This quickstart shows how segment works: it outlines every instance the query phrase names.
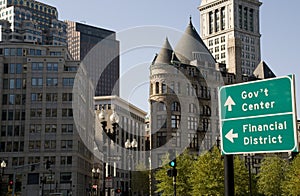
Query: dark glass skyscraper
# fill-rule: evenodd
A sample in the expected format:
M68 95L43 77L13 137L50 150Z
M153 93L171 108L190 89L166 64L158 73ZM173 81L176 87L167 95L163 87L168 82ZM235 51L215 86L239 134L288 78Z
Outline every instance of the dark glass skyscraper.
M116 38L116 33L112 31L76 22L70 21L66 21L68 26L67 29L68 48L74 60L79 60L86 65L91 79L96 82L95 95L98 96L115 95L119 95L119 42Z

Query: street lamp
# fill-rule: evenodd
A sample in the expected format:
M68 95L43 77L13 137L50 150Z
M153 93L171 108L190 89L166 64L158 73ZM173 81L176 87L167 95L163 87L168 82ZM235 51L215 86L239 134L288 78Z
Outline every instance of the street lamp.
M131 143L129 139L127 139L125 143L125 147L126 149L130 149L129 154L130 157L129 162L130 160L129 165L129 171L130 173L129 176L130 174L129 179L130 177L129 186L129 195L132 196L132 170L131 166L132 168L133 157L131 151L131 150L135 150L138 146L138 144L135 138L134 138L132 142Z
M0 195L3 195L1 194L2 192L2 187L3 179L2 181L4 173L4 169L5 169L7 165L5 161L3 160L1 163L1 168L2 170L1 175L1 179L0 186L1 184L0 189Z
M4 173L4 169L5 169L7 165L5 161L4 160L1 162L1 166L2 170L1 177Z
M98 115L99 120L102 126L103 133L104 131L108 137L106 142L108 146L107 151L107 159L110 155L110 147L111 141L116 142L117 130L118 125L119 121L119 117L114 109L113 108L112 114L111 114L109 119L112 127L112 131L111 129L107 129L107 122L106 117L107 115L103 107L102 106L101 110ZM106 168L106 172L103 172L104 179L103 180L103 190L106 191L106 190L108 191L108 195L110 195L110 188L112 187L107 186L105 182L106 178L109 177L110 173L110 166L104 162L103 165L104 167L102 168ZM99 110L99 106L97 109ZM108 189L108 190L106 189L107 187Z
M98 167L97 169L93 168L92 169L92 175L93 181L92 190L94 191L96 188L96 194L94 194L98 196L98 189L99 181L98 181L100 173L100 169Z

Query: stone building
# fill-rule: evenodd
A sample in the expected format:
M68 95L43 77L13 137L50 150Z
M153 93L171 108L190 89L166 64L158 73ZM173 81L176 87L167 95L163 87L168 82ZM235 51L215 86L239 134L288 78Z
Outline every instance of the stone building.
M146 170L150 168L146 168L149 163L149 157L146 150L149 150L146 130L145 129L145 118L147 113L134 105L116 96L98 96L94 98L96 107L96 133L96 147L100 152L99 163L103 164L105 173L99 179L111 179L111 185L101 183L100 188L104 192L113 194L116 189L120 189L124 194L129 193L132 189L133 180L138 181L144 179L136 179L137 177L132 175L133 172L141 169ZM136 145L135 149L128 149L125 144L127 141L131 142L136 141ZM113 128L112 115L117 115L119 120L115 129ZM99 117L99 116L100 114L105 117L105 128ZM111 139L110 133L116 133Z
M230 60L229 47L241 47L241 52L237 54L234 58L240 58L241 70L242 74L251 75L261 61L260 32L260 21L259 17L260 13L260 6L263 4L258 0L202 0L200 5L198 8L200 12L200 21L201 37L208 48L218 63L219 62L225 64L230 69L231 64ZM231 40L235 39L236 37L241 41L233 43Z
M254 70L255 75L241 75L242 67L238 55L241 51L241 44L239 38L234 38L229 40L232 46L226 49L229 56L230 65L223 64L216 61L202 40L192 24L191 20L181 38L173 50L167 38L159 52L155 57L150 67L150 87L149 91L150 111L151 145L151 168L154 170L162 166L162 161L168 152L171 160L175 158L175 154L180 154L187 148L191 154L196 156L209 149L218 142L220 135L218 96L218 88L224 85L237 83L266 78L275 77L274 73L270 69L263 61ZM152 192L156 183L152 180Z
M6 42L0 44L0 87L1 91L0 104L1 133L0 138L0 160L4 160L7 164L3 178L3 188L9 179L14 181L15 193L20 192L24 195L38 195L42 193L45 195L51 192L71 193L75 195L85 195L92 175L91 170L93 166L93 143L88 142L94 135L94 123L94 114L92 102L94 89L86 78L84 67L80 66L80 62L71 60L66 46L46 46L27 43L16 43ZM80 103L74 107L73 103Z

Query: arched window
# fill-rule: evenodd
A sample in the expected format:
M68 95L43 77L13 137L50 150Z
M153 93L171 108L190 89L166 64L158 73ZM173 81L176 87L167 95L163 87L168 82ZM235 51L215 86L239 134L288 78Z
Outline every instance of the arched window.
M151 83L150 86L150 94L151 96L154 92L153 91L153 83Z
M162 102L158 102L157 105L158 103L157 107L157 111L166 111L166 105Z
M189 106L189 112L192 113L197 113L197 108L195 104L194 103L190 103Z
M164 82L160 85L162 85L161 90L162 88L162 92L163 94L167 93L167 87L165 83Z
M177 102L173 102L171 106L171 110L174 111L180 111L180 104Z
M158 94L159 94L159 82L156 82L155 85L155 93Z

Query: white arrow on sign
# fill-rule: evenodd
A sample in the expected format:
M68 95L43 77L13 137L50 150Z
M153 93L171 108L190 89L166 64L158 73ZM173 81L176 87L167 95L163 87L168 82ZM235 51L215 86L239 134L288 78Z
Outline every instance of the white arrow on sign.
M230 97L232 96L229 96L226 101L224 105L225 107L228 106L228 111L232 111L232 105L236 105L232 98Z
M233 133L233 129L231 129L225 136L227 139L233 143L234 143L234 139L237 138L238 138L238 133Z

